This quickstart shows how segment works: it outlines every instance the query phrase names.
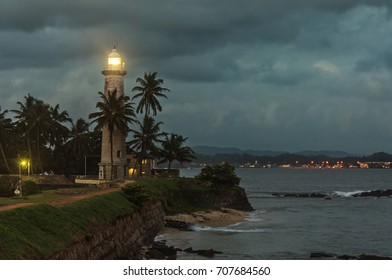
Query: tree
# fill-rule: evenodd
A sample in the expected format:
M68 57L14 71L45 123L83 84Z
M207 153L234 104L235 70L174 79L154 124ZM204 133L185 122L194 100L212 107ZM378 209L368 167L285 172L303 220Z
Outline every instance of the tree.
M69 116L67 111L64 111L60 112L60 108L58 103L55 107L50 107L49 112L50 110L51 118L51 123L49 127L49 146L57 148L66 142L66 141L69 137L70 131L64 124L65 123L72 123L72 121L70 117Z
M163 163L168 162L168 169L171 170L171 165L173 161L177 161L181 163L187 162L191 162L192 160L196 158L192 149L187 146L183 146L185 142L188 138L178 135L172 132L169 137L167 134L165 139L162 144L162 151L160 156L163 158L159 163Z
M157 111L161 112L162 108L158 100L158 97L162 97L167 98L164 92L170 92L170 90L162 87L163 81L162 79L156 79L157 72L149 73L144 73L144 78L137 78L136 82L140 84L140 85L133 88L131 92L138 92L131 100L141 97L139 103L136 109L136 112L141 114L145 113L145 116L150 115L152 110L154 117L157 113Z
M221 163L223 164L218 164L210 166L208 165L202 168L201 172L195 178L211 186L216 187L233 187L239 185L241 179L235 174L235 170L234 166L233 166L228 163Z
M25 103L18 102L21 110L12 110L16 115L17 120L18 118L17 124L20 130L24 132L25 138L27 143L31 165L33 171L33 153L34 151L37 159L37 164L43 173L43 165L41 159L41 152L45 147L49 140L48 136L50 127L52 124L52 120L51 115L50 106L42 101L35 98L28 94L28 96L25 96Z
M12 131L13 127L11 119L5 117L5 114L9 111L7 110L1 112L1 106L0 108L0 150L7 172L10 173L10 168L7 159L5 155L4 147L5 147L10 144L9 134L10 136L10 131Z
M111 170L113 170L113 133L115 129L117 129L126 136L128 129L128 124L137 121L134 119L135 115L133 107L133 103L129 102L129 97L121 94L117 97L117 91L115 88L111 93L109 90L107 96L101 92L97 93L101 96L102 101L97 102L96 107L100 111L90 114L89 119L93 119L91 123L97 122L95 130L102 130L106 125L109 131L110 150L111 160ZM111 179L113 179L113 172L111 172Z
M136 152L140 170L139 175L140 177L142 174L142 161L145 159L158 156L160 152L158 147L156 145L162 142L161 138L167 134L160 131L160 125L163 123L161 122L156 123L153 117L144 116L143 123L138 122L139 126L139 130L131 129L129 131L134 133L133 139L127 143L132 150Z
M68 146L69 150L73 156L77 159L81 159L82 158L91 152L91 133L89 130L89 125L83 118L78 118L75 124L71 122L72 126L70 132L70 138L66 144Z

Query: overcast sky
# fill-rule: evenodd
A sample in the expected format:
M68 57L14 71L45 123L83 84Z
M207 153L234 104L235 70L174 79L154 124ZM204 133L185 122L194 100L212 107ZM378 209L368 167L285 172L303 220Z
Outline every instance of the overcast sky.
M164 130L189 137L188 146L204 145L264 150L281 150L293 152L305 150L341 150L353 153L392 152L392 0L356 0L181 0L70 0L64 1L42 0L0 0L0 105L3 109L18 109L17 105L28 93L53 105L60 104L61 110L67 110L74 120L80 117L86 118L95 108L99 91L103 91L104 79L101 73L107 55L115 44L125 61L128 73L125 79L126 94L132 95L131 89L136 85L135 80L146 72L158 72L158 77L164 79L164 86L171 90L168 100L162 100L163 112L156 117L164 123Z

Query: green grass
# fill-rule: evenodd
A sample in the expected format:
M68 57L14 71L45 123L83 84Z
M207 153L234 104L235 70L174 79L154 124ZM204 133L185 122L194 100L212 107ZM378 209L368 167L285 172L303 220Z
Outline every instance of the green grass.
M90 236L114 222L120 217L132 214L138 206L137 202L133 204L125 197L121 191L106 194L70 203L60 207L55 207L44 203L65 197L65 195L57 195L52 191L44 191L40 194L32 195L25 199L0 199L0 203L34 202L38 204L33 206L0 212L0 259L46 259L58 251L68 247L78 241ZM140 178L128 186L136 184L145 189L148 196L147 200L159 200L163 202L167 214L174 214L214 208L213 194L224 191L202 185L196 179L176 178Z
M49 257L57 251L69 246L79 239L91 235L98 230L113 222L119 217L131 214L134 210L133 205L119 192L108 194L91 198L68 204L62 207L56 207L44 204L23 208L8 211L0 212L0 259L44 259Z
M20 198L22 197L15 196L10 198L0 197L0 206L3 205L11 205L21 203L34 203L41 204L48 203L54 201L63 199L71 196L72 195L62 194L58 194L56 193L56 189L51 189L49 190L42 190L41 193L37 194L30 195ZM83 191L83 190L87 191L91 191L95 190L90 187L86 187L84 188L75 188L75 189Z

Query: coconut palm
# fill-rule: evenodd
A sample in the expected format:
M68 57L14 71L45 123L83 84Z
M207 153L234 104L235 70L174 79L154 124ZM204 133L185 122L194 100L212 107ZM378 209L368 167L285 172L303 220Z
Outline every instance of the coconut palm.
M70 138L66 144L68 146L69 150L73 156L77 159L81 159L82 158L91 152L91 133L89 130L89 125L83 118L78 118L75 124L72 121L72 126L70 132Z
M132 129L128 130L134 134L133 139L126 144L129 144L131 149L136 152L139 163L139 170L140 168L139 176L143 175L142 174L142 164L143 160L149 158L158 156L160 151L157 144L162 142L161 138L167 134L160 131L160 125L163 123L161 122L156 123L153 117L145 116L142 123L138 122L139 128L138 130Z
M132 90L132 92L138 92L132 99L140 98L139 104L136 109L136 112L141 114L145 113L145 116L150 115L152 110L154 117L157 113L157 111L162 111L162 108L158 100L158 97L162 97L167 98L164 92L170 92L170 90L162 87L163 81L162 79L156 79L157 72L149 73L144 73L144 78L137 78L136 82L141 85L135 86Z
M111 170L113 170L113 134L115 129L117 129L126 136L128 129L128 124L135 122L136 120L134 119L135 115L133 107L133 103L129 102L129 97L121 94L117 96L117 91L115 88L111 93L109 90L107 96L101 92L97 93L101 96L102 101L97 102L96 107L99 111L89 115L89 119L93 119L91 123L97 122L95 129L100 130L107 126L109 133L110 148L111 162ZM111 172L111 179L113 179L113 172Z
M8 144L9 146L10 140L9 135L13 128L12 122L10 118L6 118L5 115L8 111L8 110L1 112L1 106L0 108L0 151L6 168L8 173L10 173L10 168L7 159L5 155L4 146L5 148Z
M173 161L177 161L181 163L187 162L191 162L192 160L196 158L194 152L191 148L187 146L183 146L185 142L188 138L178 135L174 133L169 134L171 135L166 135L166 139L162 142L162 150L161 154L162 160L157 163L163 163L168 162L168 169L171 170L171 165Z
M60 112L60 108L58 103L55 107L50 107L51 120L51 124L49 128L49 145L52 147L58 148L60 146L65 143L65 141L69 138L70 130L63 124L68 123L72 123L72 121L67 112L68 111L64 111Z
M22 131L24 131L25 138L27 143L29 153L29 157L32 163L33 155L34 150L36 155L37 160L37 164L43 173L43 167L41 159L41 152L45 147L49 140L49 133L48 133L52 123L51 113L50 110L50 106L42 101L35 98L28 94L28 97L25 96L25 103L18 102L21 110L12 110L16 115L18 128ZM31 163L32 170L33 164Z

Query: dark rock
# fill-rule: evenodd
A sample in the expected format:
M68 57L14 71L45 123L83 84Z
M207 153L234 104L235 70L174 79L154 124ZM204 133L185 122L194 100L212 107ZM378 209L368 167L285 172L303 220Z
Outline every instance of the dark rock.
M286 197L290 197L307 198L325 198L329 196L327 194L319 193L315 192L317 193L273 193L272 196Z
M151 248L148 252L148 257L151 259L161 260L166 259L166 257L161 251L154 248Z
M316 258L320 259L327 258L332 258L336 256L333 255L328 253L318 252L314 252L316 253L311 253L310 258Z
M356 259L361 260L392 260L392 258L390 257L384 256L370 255L364 254L362 254Z
M344 260L354 260L358 258L356 256L344 255L340 255L342 256L338 256L337 259Z
M212 258L214 255L214 251L213 249L209 249L207 250L199 250L198 249L197 254L205 257Z
M193 253L194 252L192 248L193 247L190 247L183 250L183 251L187 253Z
M169 247L165 245L161 245L155 244L151 247L159 251L166 256L170 256L178 254L177 253L177 248L176 250L173 246Z
M352 195L355 197L388 197L392 196L392 189L388 189L386 190L379 190L363 192L356 194Z
M175 228L181 231L192 231L191 228L192 224L184 222L168 219L166 219L165 222L165 226L168 227Z

